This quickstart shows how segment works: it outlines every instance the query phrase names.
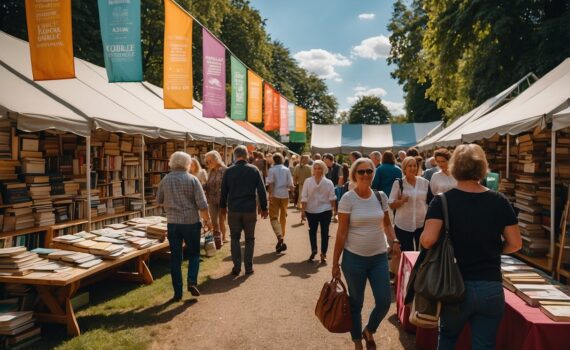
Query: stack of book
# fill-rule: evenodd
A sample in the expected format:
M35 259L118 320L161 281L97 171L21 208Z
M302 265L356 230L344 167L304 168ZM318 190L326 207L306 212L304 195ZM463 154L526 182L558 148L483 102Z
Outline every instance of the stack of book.
M503 286L513 292L516 292L516 285L521 284L535 284L544 285L548 282L544 278L537 273L532 271L526 270L518 270L520 271L508 272L503 272Z
M0 275L9 275L22 276L31 273L33 270L32 266L43 261L38 255L38 254L27 251L26 247L13 247L9 248L4 248L0 249Z
M10 207L6 209L4 214L3 231L8 232L30 228L35 226L35 220L32 207L28 206L29 207L14 208L16 207Z
M158 224L152 225L147 227L146 230L147 237L151 239L157 239L162 242L163 241L164 241L167 235L167 224L165 223L160 223Z
M523 241L522 253L529 256L535 256L539 257L547 254L549 247L549 241L547 238L547 232L542 228L544 206L550 206L549 198L544 198L543 193L547 191L550 181L545 169L547 142L548 138L540 133L538 130L533 133L525 134L517 137L519 161L523 171L516 176L515 198L515 202L514 206L520 210L518 217ZM538 202L539 198L538 193L541 193L541 204Z
M22 159L22 172L25 174L45 174L46 167L45 164L45 159L43 158L30 157L26 157Z
M14 207L24 207L32 205L32 200L28 192L27 185L22 182L6 182L2 184L2 192L3 204L10 204Z
M39 138L37 134L20 134L19 137L21 141L21 145L19 155L21 159L27 158L29 157L35 159L42 159L43 153L39 149Z
M0 181L12 181L17 180L18 176L15 168L21 165L20 161L16 160L14 160L0 159Z
M6 119L2 119L0 122L0 159L4 159L11 160L12 158L12 138L13 129L10 120Z
M26 178L26 182L29 187L29 193L33 201L33 207L35 222L35 226L46 226L55 224L55 216L53 212L53 207L51 197L51 187L49 182L50 178L49 176L32 176L28 175Z
M70 196L74 196L78 195L80 189L80 185L78 182L71 180L67 181L64 181L63 185L64 187L64 192L65 194Z
M514 182L513 182L508 179L503 177L500 181L499 186L499 192L503 193L512 204L515 200L515 186Z
M12 312L0 313L0 335L3 335L3 348L8 349L21 349L28 348L33 344L41 339L41 328L36 325L33 318L33 312L29 311L21 311L17 312Z

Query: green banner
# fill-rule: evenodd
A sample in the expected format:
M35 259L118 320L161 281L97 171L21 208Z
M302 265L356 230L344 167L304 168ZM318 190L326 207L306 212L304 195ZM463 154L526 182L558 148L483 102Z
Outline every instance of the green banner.
M294 143L305 143L306 141L306 133L304 132L300 132L290 131L289 138L289 142Z
M232 55L231 57L231 119L238 120L246 120L247 108L247 69L241 62Z

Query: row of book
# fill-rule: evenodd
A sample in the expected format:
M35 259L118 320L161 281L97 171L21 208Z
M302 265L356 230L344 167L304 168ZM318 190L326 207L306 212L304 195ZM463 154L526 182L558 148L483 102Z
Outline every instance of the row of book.
M570 322L570 298L569 291L561 286L552 284L550 279L531 267L518 260L508 256L501 256L501 267L503 279L503 286L509 290L515 293L529 305L534 307L538 307L550 318L556 321Z

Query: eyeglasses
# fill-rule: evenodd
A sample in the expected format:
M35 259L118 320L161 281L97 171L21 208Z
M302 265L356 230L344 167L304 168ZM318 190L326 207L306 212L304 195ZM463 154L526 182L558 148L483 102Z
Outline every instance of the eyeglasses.
M374 172L373 169L361 169L356 171L358 175L364 176L363 175L365 174L370 175Z

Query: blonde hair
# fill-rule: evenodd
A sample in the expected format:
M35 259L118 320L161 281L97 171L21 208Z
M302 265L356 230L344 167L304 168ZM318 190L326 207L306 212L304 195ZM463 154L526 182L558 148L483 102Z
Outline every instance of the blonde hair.
M193 175L197 175L202 169L202 168L197 158L191 158L191 164L195 165L196 169L196 171L194 172L192 172L192 167L190 166L189 170Z
M173 170L189 170L189 168L191 161L191 156L185 152L179 151L177 151L172 154L169 160L169 167Z
M313 169L316 165L317 166L321 167L323 171L323 175L326 175L328 172L328 168L324 162L325 161L319 160L314 160L313 163Z
M374 177L375 173L375 167L371 159L362 157L363 158L358 158L352 165L350 169L350 180L356 183L356 171L359 165L363 164L361 163L366 163L370 165L370 166L373 171L372 177Z
M474 180L479 181L485 177L486 177L488 169L488 164L485 153L479 145L475 144L459 145L454 151L450 160L451 175L458 181Z
M208 157L212 159L220 166L224 166L221 156L218 151L214 150L207 152L205 156L205 159L208 159Z
M407 156L402 162L402 175L405 176L406 169L410 164L413 161L417 166L417 162L415 158L416 157L411 156Z

